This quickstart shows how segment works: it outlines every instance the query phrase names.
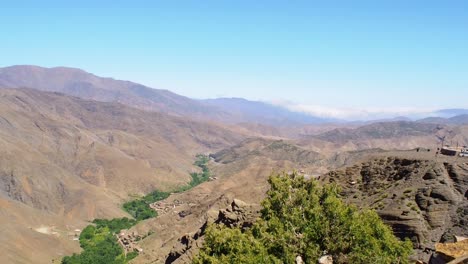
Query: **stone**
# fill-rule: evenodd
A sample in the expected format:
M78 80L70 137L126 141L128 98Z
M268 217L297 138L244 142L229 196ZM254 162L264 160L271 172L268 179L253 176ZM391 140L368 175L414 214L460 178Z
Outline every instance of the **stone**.
M323 255L325 256L321 256L318 260L318 264L333 264L333 257L330 255Z
M451 260L467 255L468 255L468 240L461 240L463 241L452 243L438 243L435 245L437 254L438 253L440 253L446 256Z
M208 210L205 217L206 221L200 228L199 230L192 235L186 235L180 238L169 254L166 258L165 263L172 263L176 261L182 263L186 263L203 244L204 236L206 228L210 224L224 225L230 228L236 227L245 228L249 227L253 224L259 213L258 209L259 205L251 205L237 199L233 199L231 204L225 209L215 210L217 209L212 209Z
M233 199L233 201L231 205L234 210L241 211L246 210L244 209L248 206L247 203L244 202L238 199Z

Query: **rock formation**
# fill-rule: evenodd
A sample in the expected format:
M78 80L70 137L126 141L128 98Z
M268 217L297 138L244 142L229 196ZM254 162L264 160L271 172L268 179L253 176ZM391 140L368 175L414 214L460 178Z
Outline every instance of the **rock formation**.
M209 210L205 215L206 220L204 224L200 227L198 231L193 234L186 234L178 240L179 243L175 245L166 259L165 263L184 263L189 262L203 244L205 231L208 225L213 224L223 225L229 227L236 227L247 228L253 225L254 221L259 215L258 205L250 205L238 199L234 199L227 208L218 210Z
M468 240L464 239L466 240L459 241L452 243L438 243L435 245L436 251L431 257L429 264L437 264L452 263L450 264L459 263L468 263Z
M467 198L468 184L468 163L462 159L454 159L450 161L422 160L397 157L380 157L357 165L329 173L321 179L326 182L336 182L342 189L343 197L362 208L370 207L376 210L386 223L392 227L395 234L402 239L407 238L413 242L415 253L413 257L427 262L432 253L436 250L436 243L443 242L453 242L456 236L468 236L468 202Z

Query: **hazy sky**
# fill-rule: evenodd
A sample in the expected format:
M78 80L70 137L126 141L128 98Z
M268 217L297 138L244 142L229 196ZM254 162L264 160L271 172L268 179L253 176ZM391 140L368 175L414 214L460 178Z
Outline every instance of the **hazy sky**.
M43 66L68 66L81 68L98 75L130 80L195 98L236 97L300 105L305 108L335 109L370 109L369 111L390 111L394 109L420 109L468 107L468 1L344 1L174 1L75 1L81 3L70 5L65 1L3 1L0 10L0 66L19 64L31 64Z

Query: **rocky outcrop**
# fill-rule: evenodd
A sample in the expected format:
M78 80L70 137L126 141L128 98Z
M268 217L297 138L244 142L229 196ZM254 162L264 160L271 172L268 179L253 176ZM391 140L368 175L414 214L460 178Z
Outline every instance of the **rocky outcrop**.
M248 204L238 199L233 199L229 206L225 209L215 210L213 209L208 211L205 216L206 222L193 234L186 234L180 238L167 257L165 263L185 263L189 262L203 244L205 231L209 224L223 225L231 228L235 227L246 228L251 227L259 215L259 206Z
M435 245L436 251L431 257L429 263L432 264L458 263L468 263L468 240L464 240L452 243L438 243ZM463 262L456 262L461 261Z
M435 160L423 160L394 157L381 157L347 168L331 172L322 177L322 181L337 183L342 189L342 194L346 199L362 208L370 208L375 209L385 222L391 226L395 234L402 239L409 238L413 243L415 250L414 258L427 262L432 254L436 249L436 243L443 242L454 242L455 235L462 236L468 236L468 199L466 194L468 190L468 164L466 160L453 158L450 162L439 162Z

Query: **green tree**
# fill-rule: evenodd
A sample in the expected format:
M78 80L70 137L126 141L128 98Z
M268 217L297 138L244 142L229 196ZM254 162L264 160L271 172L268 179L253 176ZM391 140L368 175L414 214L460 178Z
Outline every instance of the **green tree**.
M271 186L266 198L262 203L261 217L249 230L242 232L238 229L232 229L222 226L210 226L207 230L205 244L193 263L294 263L296 256L301 256L306 263L315 263L324 251L333 256L335 263L408 263L408 257L412 250L412 244L408 241L403 242L394 236L390 228L384 224L375 211L367 210L359 211L356 207L346 204L340 199L338 188L334 185L319 186L315 180L309 181L296 174L290 175L273 175L268 179Z
M93 221L95 225L88 225L82 232L79 239L80 245L84 250L79 254L74 254L71 256L67 256L62 259L62 264L122 264L127 263L130 259L135 257L135 254L125 256L123 250L117 242L117 240L114 234L125 228L132 226L136 221L132 219L124 218L119 218L110 220L97 219Z

